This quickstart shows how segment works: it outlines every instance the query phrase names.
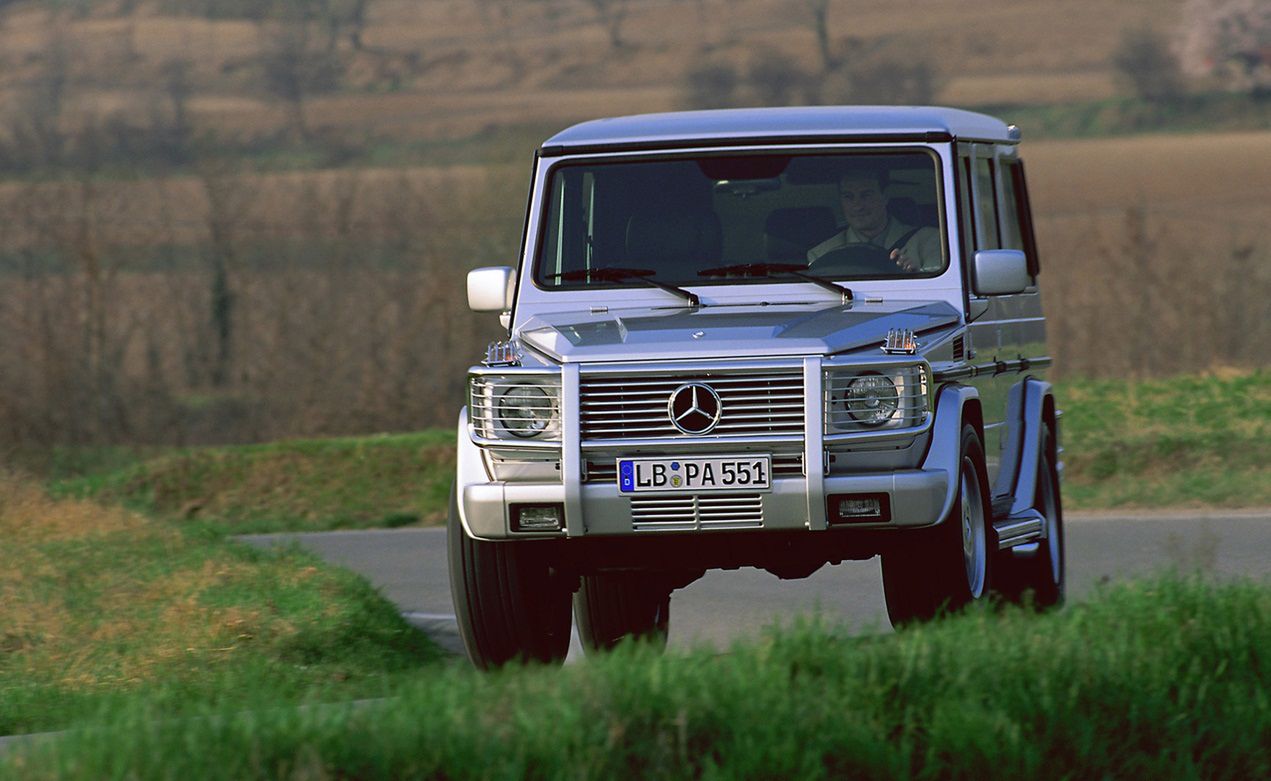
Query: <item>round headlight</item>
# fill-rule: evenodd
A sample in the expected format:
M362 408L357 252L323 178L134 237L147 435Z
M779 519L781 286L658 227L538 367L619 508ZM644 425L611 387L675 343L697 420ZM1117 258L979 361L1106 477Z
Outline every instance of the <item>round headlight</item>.
M512 435L523 438L530 438L540 435L549 429L555 417L554 402L552 396L539 386L523 384L508 386L499 397L497 404L498 416L504 428Z
M853 419L865 425L874 426L884 424L894 416L899 406L899 393L893 381L885 376L877 374L864 374L848 383L844 397L844 403L846 410Z

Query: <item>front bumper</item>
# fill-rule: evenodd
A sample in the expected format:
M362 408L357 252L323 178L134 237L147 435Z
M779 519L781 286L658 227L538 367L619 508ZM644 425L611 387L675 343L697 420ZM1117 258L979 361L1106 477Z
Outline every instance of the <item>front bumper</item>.
M824 511L825 497L837 494L887 495L891 519L882 523L858 522L832 528L881 528L930 526L942 519L950 475L945 469L916 469L909 470L824 477L817 497L811 499L807 478L777 478L768 493L703 497L716 502L715 512L705 512L694 497L660 497L642 506L642 497L621 496L615 484L584 484L581 488L581 519L566 518L567 528L582 527L582 533L588 536L727 531L747 529L786 530L829 528ZM561 535L511 532L510 504L566 504L566 487L560 483L488 482L465 484L461 491L461 510L471 535L486 539ZM719 511L731 501L740 511L734 514ZM818 504L819 513L808 512L812 501Z

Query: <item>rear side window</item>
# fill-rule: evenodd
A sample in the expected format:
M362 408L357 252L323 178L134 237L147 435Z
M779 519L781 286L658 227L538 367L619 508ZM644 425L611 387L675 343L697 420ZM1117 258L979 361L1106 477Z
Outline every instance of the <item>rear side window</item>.
M1003 160L1002 168L1002 247L1024 251L1028 260L1029 273L1034 277L1038 275L1039 265L1031 220L1022 163L1015 160Z

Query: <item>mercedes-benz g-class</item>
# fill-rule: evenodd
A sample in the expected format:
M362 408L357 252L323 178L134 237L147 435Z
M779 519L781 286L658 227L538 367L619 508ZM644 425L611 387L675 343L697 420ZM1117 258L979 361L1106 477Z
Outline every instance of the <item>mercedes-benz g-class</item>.
M461 634L471 661L484 668L515 660L559 660L568 652L572 612L585 649L604 649L630 636L665 643L671 594L713 568L762 567L782 578L804 578L825 564L881 555L887 610L894 624L923 619L995 595L1048 607L1064 596L1064 555L1059 486L1059 414L1048 382L1038 262L1017 129L989 116L945 108L820 107L670 113L589 121L559 132L536 151L519 267L476 268L467 279L472 309L499 313L509 333L470 371L468 401L458 422L458 464L448 529L451 585Z

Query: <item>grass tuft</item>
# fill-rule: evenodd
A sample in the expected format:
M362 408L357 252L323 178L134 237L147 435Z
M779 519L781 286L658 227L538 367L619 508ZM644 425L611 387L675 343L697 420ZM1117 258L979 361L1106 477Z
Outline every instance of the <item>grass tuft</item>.
M27 778L177 777L208 772L235 778L832 778L1264 778L1271 774L1271 700L1265 685L1271 650L1271 588L1249 582L1218 584L1193 577L1163 577L1106 588L1089 602L1044 616L1021 610L983 611L890 635L854 638L813 619L718 655L708 650L661 656L637 645L565 670L529 668L484 675L452 667L414 678L396 698L364 706L236 712L209 710L197 721L158 720L145 702L135 702L107 729L80 732L12 760Z

